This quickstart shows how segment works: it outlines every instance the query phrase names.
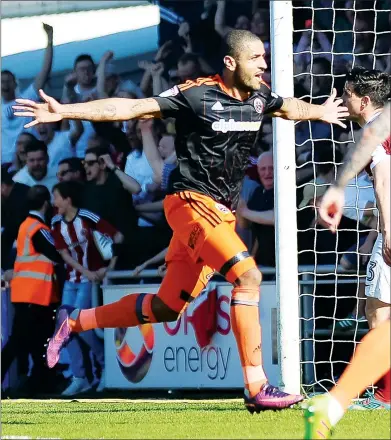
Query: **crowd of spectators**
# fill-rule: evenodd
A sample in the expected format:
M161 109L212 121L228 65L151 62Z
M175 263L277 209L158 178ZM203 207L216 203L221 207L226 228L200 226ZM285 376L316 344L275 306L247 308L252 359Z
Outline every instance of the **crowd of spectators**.
M42 184L51 192L60 182L78 182L77 209L102 220L122 236L122 245L118 246L116 268L132 270L137 274L147 267L160 267L172 234L164 218L163 201L171 171L176 167L174 120L129 121L122 123L96 123L72 120L39 125L27 130L23 128L29 119L13 117L12 107L17 97L39 100L38 90L46 87L50 79L53 56L53 27L43 24L48 40L41 71L25 90L19 90L17 80L11 71L2 71L1 91L2 95L2 271L12 270L15 252L13 248L19 226L28 213L27 194L29 187ZM142 80L137 84L117 73L112 62L115 55L109 47L97 64L89 54L75 54L74 69L65 76L61 96L55 97L63 103L73 103L108 97L138 98L156 95L181 82L217 72L221 69L220 44L230 28L247 29L260 36L265 44L267 62L270 67L269 1L232 2L207 0L202 2L161 1L160 46L152 62L140 58L138 64ZM331 0L294 1L294 42L295 96L314 103L322 103L335 86L341 95L346 72L353 64L391 72L389 26L391 19L386 0L376 0L377 11L364 11L366 2L341 1L341 8L336 8ZM336 238L316 225L316 205L335 175L359 128L344 130L315 122L304 122L296 124L296 146L289 145L285 148L296 148L297 166L298 224L299 264L337 264L344 254L343 262L348 268L361 263L348 258L344 253L357 244L357 230L365 230L360 239L360 249L369 254L368 225L374 225L372 212L374 198L370 183L363 174L347 189L347 201L352 203L342 223L343 232ZM271 119L266 117L257 143L253 148L237 211L238 231L260 266L275 266L274 235L274 187ZM88 282L99 282L100 276L90 274L91 268L83 267ZM270 69L263 78L271 84ZM58 214L59 206L55 203L52 214ZM360 209L355 209L357 200Z

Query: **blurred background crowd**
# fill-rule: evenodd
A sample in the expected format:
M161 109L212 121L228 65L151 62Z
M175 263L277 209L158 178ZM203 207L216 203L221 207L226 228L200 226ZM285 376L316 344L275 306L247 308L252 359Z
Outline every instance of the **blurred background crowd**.
M269 1L195 1L187 2L162 0L154 3L160 5L159 47L152 60L139 57L137 73L130 78L116 70L114 49L108 45L102 59L93 59L89 53L75 53L73 69L64 75L62 88L51 86L51 69L56 50L52 42L56 29L44 23L47 45L39 72L31 84L20 84L12 71L1 71L2 117L2 173L1 190L2 212L2 234L1 259L3 273L12 270L15 258L15 243L20 225L29 213L29 188L43 184L50 192L58 182L78 181L80 192L75 208L93 213L122 234L124 240L119 248L116 270L133 270L136 275L146 268L158 268L164 276L164 256L171 237L171 232L165 220L162 203L171 171L176 167L174 120L129 121L122 123L94 123L83 121L65 121L23 129L28 119L15 117L11 109L16 97L40 101L38 90L42 88L63 103L74 103L110 97L137 99L157 95L179 83L220 72L222 59L219 55L221 42L231 28L251 30L263 40L267 53L266 59L270 67L270 48ZM391 73L391 46L389 2L380 0L368 10L368 2L319 0L313 1L294 1L294 50L295 96L314 103L323 103L335 86L341 96L346 72L354 65L378 69ZM338 166L352 146L359 127L353 125L346 130L315 122L296 123L296 145L285 146L296 149L297 167L298 239L300 264L342 264L347 268L364 266L374 241L370 232L376 225L375 202L371 183L363 173L346 190L347 207L338 237L316 226L316 204L334 177ZM271 119L266 117L262 126L262 136L253 148L237 212L238 232L261 267L275 267L274 236L274 209L273 138ZM340 304L336 315L343 316L353 313L357 318L363 315L362 305L354 299ZM88 373L88 381L66 390L71 395L98 384L103 366L98 364L96 375ZM324 316L332 316L332 304L320 303ZM26 363L21 359L19 363L20 375L26 375ZM58 213L58 204L46 212L49 218ZM91 283L100 281L91 274L85 281ZM270 70L263 77L272 87ZM355 299L357 286L352 285L351 294ZM364 256L358 260L356 250ZM85 271L95 272L86 266ZM131 282L141 282L139 277Z

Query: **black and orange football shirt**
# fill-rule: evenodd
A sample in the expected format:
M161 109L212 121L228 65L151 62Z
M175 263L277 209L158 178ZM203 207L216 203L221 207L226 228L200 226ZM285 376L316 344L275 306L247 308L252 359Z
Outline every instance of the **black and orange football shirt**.
M283 101L281 97L271 92L270 88L264 84L246 100L242 101L231 96L227 93L221 78L217 75L209 78L200 78L175 87L154 98L159 104L163 118L172 117L176 118L176 152L179 166L171 173L168 194L187 190L198 192L209 196L216 201L232 209L236 207L242 183L247 167L251 148L256 140L264 114L271 113L281 108Z

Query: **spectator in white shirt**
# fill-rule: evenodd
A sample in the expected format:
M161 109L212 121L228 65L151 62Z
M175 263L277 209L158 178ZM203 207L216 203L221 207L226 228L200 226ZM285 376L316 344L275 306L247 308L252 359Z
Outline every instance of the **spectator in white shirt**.
M54 175L48 168L49 156L48 158L47 148L43 141L36 141L26 146L26 166L16 173L13 179L15 182L22 183L30 187L38 184L46 186L51 193L53 187L57 182L57 178L54 169Z
M89 54L81 54L75 59L73 72L66 76L65 79L61 101L63 103L70 103L85 102L92 99L97 99L96 77L95 74L96 69L95 64L92 58ZM84 158L89 139L96 133L90 121L81 121L83 128L83 130L79 138L75 144L75 155L79 158ZM76 121L72 120L63 124L62 129L65 130L69 129L77 131L78 129L75 127Z
M18 136L23 129L24 125L29 122L29 118L14 117L12 106L15 105L15 101L17 90L17 82L13 73L5 69L1 73L2 118L1 139L2 146L1 163L12 163L15 153L15 143ZM18 94L18 97L37 101L41 100L38 94L39 89L43 88L51 71L53 56L53 28L47 24L43 24L43 28L47 36L47 46L44 57L44 61L41 70L36 77L33 84Z
M49 162L49 169L55 168L56 170L61 160L75 156L75 147L83 132L83 126L81 121L73 121L72 127L70 130L62 131L55 131L55 123L50 123L40 124L37 128L40 140L44 142L48 148Z
M15 152L14 159L12 165L8 169L9 172L15 173L21 169L26 165L26 146L37 141L37 138L31 133L24 131L19 134L17 138L15 146Z

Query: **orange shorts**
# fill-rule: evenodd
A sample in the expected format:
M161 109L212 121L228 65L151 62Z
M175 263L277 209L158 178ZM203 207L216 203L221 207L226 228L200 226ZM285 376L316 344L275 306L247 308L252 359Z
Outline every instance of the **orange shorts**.
M166 196L164 203L164 207L166 218L173 231L173 235L166 258L167 266L167 273L163 281L158 294L164 303L174 310L179 311L186 307L201 291L205 287L215 271L223 275L229 282L233 283L247 271L256 267L254 259L250 256L246 247L235 231L235 217L229 209L205 195L188 191Z

